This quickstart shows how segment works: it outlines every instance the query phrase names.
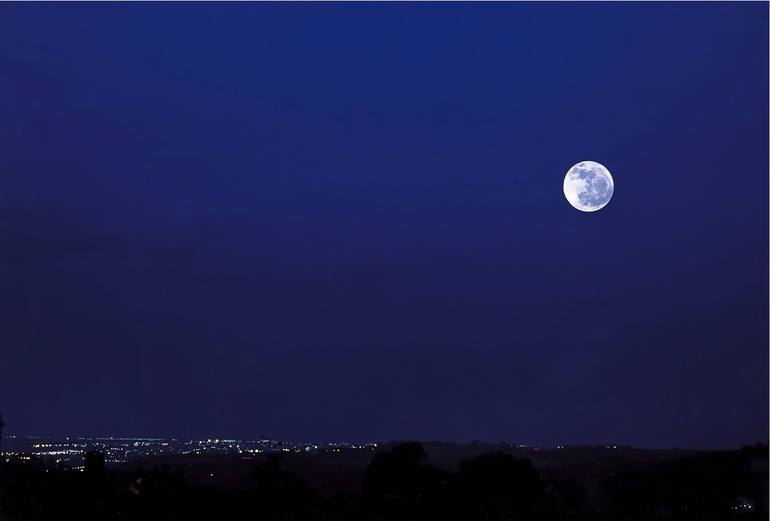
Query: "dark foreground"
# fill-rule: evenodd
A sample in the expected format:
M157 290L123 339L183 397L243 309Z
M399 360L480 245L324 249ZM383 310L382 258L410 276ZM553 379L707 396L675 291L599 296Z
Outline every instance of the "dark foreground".
M328 454L273 454L248 459L236 455L183 459L135 461L123 468L106 468L99 453L88 454L84 471L68 470L43 461L21 461L0 464L0 521L66 519L97 520L210 520L405 521L432 520L768 520L768 452L766 444L721 452L651 451L606 447L534 451L475 445L401 443L387 446L375 453L349 450Z

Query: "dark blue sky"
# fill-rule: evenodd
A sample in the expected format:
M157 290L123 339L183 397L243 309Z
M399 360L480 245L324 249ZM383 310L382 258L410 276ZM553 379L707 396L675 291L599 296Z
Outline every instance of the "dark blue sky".
M21 433L158 434L292 438L512 440L535 444L612 442L646 446L724 447L768 439L768 10L766 3L310 4L48 4L0 5L0 407L12 431ZM605 209L588 215L570 208L562 193L562 177L571 165L586 158L606 164L615 178L615 197Z

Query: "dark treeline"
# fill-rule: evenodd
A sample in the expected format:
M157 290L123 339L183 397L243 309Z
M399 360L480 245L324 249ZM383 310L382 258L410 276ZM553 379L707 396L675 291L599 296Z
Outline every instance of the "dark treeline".
M0 521L70 519L93 520L234 520L297 521L570 520L767 520L767 463L767 445L754 446L735 451L697 453L655 461L618 461L606 479L594 478L586 466L562 465L539 471L527 460L502 452L478 455L460 462L456 469L450 471L429 464L422 444L408 441L376 453L366 468L358 491L323 494L287 468L281 456L271 456L251 467L239 487L216 487L192 483L183 472L167 465L122 472L105 468L103 455L93 451L86 455L84 472L58 469L42 462L6 463L0 467Z

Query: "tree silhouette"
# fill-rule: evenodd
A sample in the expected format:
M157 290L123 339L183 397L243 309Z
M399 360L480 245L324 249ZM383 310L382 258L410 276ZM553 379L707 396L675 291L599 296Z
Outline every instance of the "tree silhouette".
M288 521L314 519L317 508L315 494L305 481L283 468L282 457L273 454L268 457L266 462L254 468L249 477L248 502L258 508L260 513L260 519L274 521Z
M414 520L446 518L450 510L452 478L450 474L425 464L426 454L421 443L406 442L395 446L391 451L382 451L375 456L368 467L364 476L363 487L367 518L382 520Z
M509 454L497 453L478 456L460 463L459 488L460 509L466 519L488 520L531 519L543 511L543 485L529 460L515 458Z

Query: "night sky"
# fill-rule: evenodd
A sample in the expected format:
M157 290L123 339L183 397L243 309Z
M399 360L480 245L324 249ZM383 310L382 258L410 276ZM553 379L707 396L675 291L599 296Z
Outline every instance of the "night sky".
M9 430L21 434L84 434L260 437L299 440L471 439L539 444L611 442L649 447L732 447L768 438L768 7L766 3L311 4L174 4L6 4L0 6L0 402ZM590 215L571 208L561 190L568 167L582 160L599 161L613 173L616 193L607 207Z

